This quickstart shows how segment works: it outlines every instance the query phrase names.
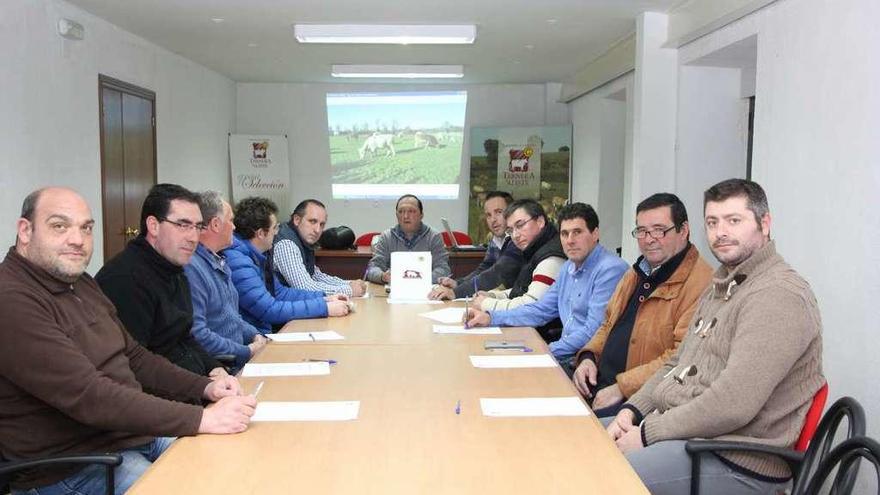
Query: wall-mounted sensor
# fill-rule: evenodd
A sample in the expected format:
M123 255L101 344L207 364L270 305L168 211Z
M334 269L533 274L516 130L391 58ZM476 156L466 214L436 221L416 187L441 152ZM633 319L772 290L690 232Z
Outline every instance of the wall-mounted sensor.
M84 39L84 27L80 24L72 20L61 18L58 23L58 32L63 38L74 40L80 40Z

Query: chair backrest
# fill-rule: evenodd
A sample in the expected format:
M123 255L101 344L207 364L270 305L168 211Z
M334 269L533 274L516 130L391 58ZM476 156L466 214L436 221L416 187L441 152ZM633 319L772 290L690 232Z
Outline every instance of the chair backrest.
M873 464L878 486L878 493L880 493L880 444L872 439L864 436L859 436L843 441L829 453L821 462L815 474L810 480L803 494L816 495L825 487L827 479L832 472L837 471L829 488L831 494L846 495L851 493L855 483L862 458Z
M453 231L453 235L458 245L472 245L473 243L472 238L467 234L463 232L457 231ZM453 246L452 240L450 238L448 232L442 231L441 233L445 247Z
M802 430L794 448L797 451L802 452L806 451L810 441L813 437L815 433L822 415L828 394L828 385L826 382L814 396L812 403L807 413Z
M834 402L822 418L805 453L792 490L793 494L804 493L808 483L821 462L826 458L834 443L843 420L847 419L847 428L845 438L849 439L859 436L864 436L866 428L866 422L864 410L856 400L850 397L843 397Z
M356 239L355 244L357 246L370 246L373 237L380 234L378 232L369 232L361 235Z

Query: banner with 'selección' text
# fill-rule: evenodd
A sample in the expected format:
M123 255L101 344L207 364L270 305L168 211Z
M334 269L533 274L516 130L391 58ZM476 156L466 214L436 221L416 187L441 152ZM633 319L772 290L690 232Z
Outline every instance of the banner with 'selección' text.
M237 202L246 197L255 196L263 197L273 200L279 208L279 217L286 217L289 210L290 170L288 155L288 138L282 135L239 135L231 134L229 138L229 148L232 185L232 202Z

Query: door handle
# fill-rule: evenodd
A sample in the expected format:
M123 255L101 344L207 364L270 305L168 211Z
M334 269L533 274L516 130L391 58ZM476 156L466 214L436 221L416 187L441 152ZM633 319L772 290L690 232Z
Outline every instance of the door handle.
M132 227L126 227L121 233L127 237L135 237L140 234L139 233L139 229Z

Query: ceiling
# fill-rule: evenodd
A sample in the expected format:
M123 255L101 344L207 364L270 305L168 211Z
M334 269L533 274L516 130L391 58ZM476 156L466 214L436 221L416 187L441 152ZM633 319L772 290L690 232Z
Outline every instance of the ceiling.
M644 11L667 11L682 0L375 0L371 2L363 0L67 0L73 4L126 30L240 82L330 82L330 64L461 64L465 66L464 83L531 83L563 80L575 73L605 51L611 45L634 31L636 15ZM294 40L292 27L294 23L452 24L471 23L478 25L476 44L463 46L301 45Z

